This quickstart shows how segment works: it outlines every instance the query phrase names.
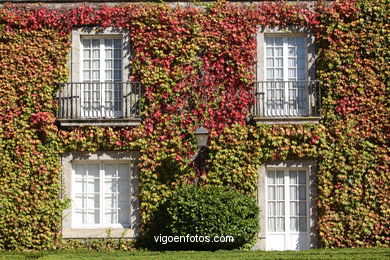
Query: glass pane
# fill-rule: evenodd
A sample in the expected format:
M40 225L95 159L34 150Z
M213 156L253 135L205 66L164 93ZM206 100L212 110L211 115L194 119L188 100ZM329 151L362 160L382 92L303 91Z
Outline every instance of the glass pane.
M276 215L275 202L268 202L268 216L274 216Z
M275 78L283 78L283 69L275 69Z
M74 200L74 205L76 209L82 209L86 208L86 195L80 194L76 194Z
M112 50L110 49L106 49L105 52L105 58L112 58Z
M111 60L105 60L105 68L108 69L112 69L113 67L113 61Z
M272 69L268 69L266 70L267 74L266 76L269 78L273 78L274 76L274 70Z
M275 48L275 56L278 57L282 57L283 55L283 48L281 47L277 47L279 48Z
M106 179L105 182L105 187L104 191L107 192L118 192L118 185L119 183L117 179Z
M300 57L303 57L304 55L304 48L303 47L299 47L298 46L296 55Z
M296 51L295 47L289 47L288 50L288 55L291 56L296 56Z
M108 178L117 177L116 172L116 168L115 164L104 164L104 168L105 178Z
M128 180L129 178L130 173L129 172L129 165L127 164L118 164L118 174L121 179Z
M98 210L90 210L92 211L88 211L87 216L87 223L90 224L99 224L100 222L100 211Z
M277 195L276 199L279 200L284 200L284 186L277 186Z
M289 63L289 67L297 67L297 59L295 58L288 58Z
M290 202L290 215L292 216L296 216L298 212L298 203L296 202Z
M290 184L296 184L298 183L297 178L297 171L291 171L290 169L289 173L290 177Z
M92 48L99 48L100 46L100 39L92 39Z
M276 231L275 218L269 217L268 220L268 231L273 232L275 232Z
M127 181L120 181L119 184L119 192L122 193L128 194L130 189L130 183Z
M306 184L306 172L304 171L300 171L298 172L299 176L299 184Z
M276 171L276 183L279 184L284 184L284 171Z
M88 193L93 193L100 192L100 182L99 178L95 178L91 179L89 177L87 187Z
M104 205L106 209L118 208L118 201L117 194L106 194L105 197L105 205Z
M114 48L121 48L121 39L114 39Z
M100 58L100 50L98 49L93 49L92 52L92 58L96 59Z
M292 68L288 69L288 77L291 78L295 78L296 76L296 69L290 69Z
M85 39L81 42L83 42L83 47L86 48L91 48L91 40L89 39Z
M277 58L275 59L276 61L276 66L274 67L282 68L283 66L283 59L281 58Z
M91 78L91 72L89 71L83 71L83 76L84 82L86 80L90 80Z
M113 79L113 75L112 70L106 70L105 73L105 79L108 80L112 80Z
M297 197L298 189L296 186L290 186L290 200L298 200L298 195Z
M99 172L99 165L97 164L89 164L87 165L88 173L88 177L91 178L91 177L94 178L99 178L100 173Z
M276 37L274 38L275 44L275 46L282 46L283 44L283 37Z
M277 232L283 232L285 231L285 227L284 223L285 223L284 217L282 218L277 218Z
M298 214L299 213L298 215L300 216L304 216L308 215L306 213L306 203L305 201L303 202L299 202L299 210Z
M274 180L275 176L275 171L268 171L267 174L267 183L270 184L274 184L275 182L275 178Z
M111 48L112 46L112 39L105 39L104 41L106 49L107 48Z
M268 200L275 200L275 187L271 186L269 186L268 189Z
M267 67L274 67L274 59L272 58L268 58L266 59L267 61Z
M299 231L302 232L306 232L307 230L307 218L305 217L300 217L299 220Z
M81 178L86 177L86 172L85 165L80 164L76 164L75 167L75 177L77 178Z
M297 69L297 75L298 79L302 79L301 80L305 79L305 73L304 69Z
M74 192L79 193L85 193L86 191L86 178L82 178L84 179L77 179L76 178L74 187L72 187Z
M277 202L277 207L276 211L278 216L284 216L285 214L285 207L284 202Z
M100 78L100 72L96 70L92 72L92 79L95 80L99 80Z
M300 68L305 67L305 62L304 58L297 58L297 67L302 67Z
M119 208L128 208L126 209L130 208L130 201L129 197L130 199L129 193L125 194L124 193L120 193L119 196L119 200L118 205L119 203Z
M83 50L83 58L86 59L90 59L91 57L91 51L89 50Z
M87 196L86 205L88 209L99 209L100 207L100 195L98 194L88 194Z
M306 187L304 186L299 186L299 200L306 200Z
M115 70L114 73L114 79L116 80L120 80L121 78L121 71L119 70Z
M114 58L121 58L121 50L119 49L114 49Z
M117 69L121 69L121 60L114 60L114 68Z
M120 224L124 226L128 226L130 222L130 211L127 209L120 209L119 212L119 222L118 220L119 224Z
M294 232L298 232L298 218L293 217L291 218L290 219L290 231Z
M297 42L297 46L304 46L304 37L298 37L296 38Z
M86 224L86 211L76 210L73 216L73 224L79 225L82 224Z
M91 69L91 64L90 60L84 60L83 63L83 68L86 69Z
M267 47L266 50L266 56L270 57L274 56L274 52L272 47Z
M92 68L95 69L99 69L100 67L100 61L98 60L93 60L92 63Z
M117 210L109 210L105 211L105 222L108 224L117 224Z
M288 45L291 46L295 46L296 44L296 38L294 37L288 37Z
M267 47L268 46L273 46L274 42L274 38L272 37L266 37L265 39Z

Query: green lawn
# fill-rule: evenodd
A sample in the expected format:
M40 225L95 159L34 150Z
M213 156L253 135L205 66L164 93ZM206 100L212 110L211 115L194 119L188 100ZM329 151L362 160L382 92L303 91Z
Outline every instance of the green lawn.
M180 259L219 259L223 260L232 259L303 259L390 259L390 249L318 249L298 252L287 251L281 252L249 251L227 251L205 252L184 251L180 252L158 252L140 251L128 252L122 251L100 252L92 252L84 250L70 251L50 251L31 253L1 252L0 259L38 259L42 260L67 259L123 259L165 259L169 260Z

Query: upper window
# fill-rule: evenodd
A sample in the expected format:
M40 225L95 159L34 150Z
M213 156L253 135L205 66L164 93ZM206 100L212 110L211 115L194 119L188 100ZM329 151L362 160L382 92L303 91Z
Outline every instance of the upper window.
M314 55L313 44L309 43L310 37L304 34L280 33L268 33L262 35L259 43L260 47L258 50L260 65L258 68L258 80L255 85L255 100L254 113L255 117L272 118L278 119L308 117L318 115L318 103L319 87L318 82L314 80L313 70L314 64L312 60Z
M58 94L58 101L59 105L58 116L61 125L66 126L79 126L80 124L97 125L135 125L139 124L140 114L139 100L143 92L140 84L136 82L129 82L130 76L130 51L128 33L111 28L97 32L92 30L80 29L72 31L71 79L60 88Z

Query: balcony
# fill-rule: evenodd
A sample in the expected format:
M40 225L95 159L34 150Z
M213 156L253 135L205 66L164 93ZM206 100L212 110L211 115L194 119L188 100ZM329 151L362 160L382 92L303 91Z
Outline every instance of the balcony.
M140 83L128 82L91 82L73 83L63 83L57 94L58 110L57 117L61 126L128 126L140 124L140 98L143 97L143 89Z
M261 122L273 124L282 123L280 124L291 123L296 123L300 124L305 123L318 123L320 118L321 98L320 86L319 81L260 81L254 83L254 104L252 108L252 114L256 122Z

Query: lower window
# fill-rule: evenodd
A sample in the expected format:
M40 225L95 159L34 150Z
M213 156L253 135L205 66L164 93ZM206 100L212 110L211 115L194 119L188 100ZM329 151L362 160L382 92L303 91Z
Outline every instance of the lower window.
M106 161L77 161L72 164L73 169L72 178L72 228L103 228L107 227L118 228L129 227L130 223L130 162Z

